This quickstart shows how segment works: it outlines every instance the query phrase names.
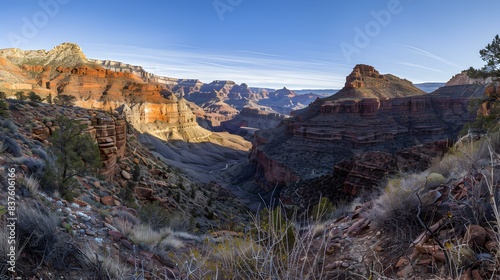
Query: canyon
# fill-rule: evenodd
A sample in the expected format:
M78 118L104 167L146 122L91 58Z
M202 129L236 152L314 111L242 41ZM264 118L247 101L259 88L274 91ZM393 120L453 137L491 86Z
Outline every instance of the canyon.
M351 178L368 178L358 166L365 166L371 172L380 168L376 166L395 159L393 154L415 147L432 143L439 143L440 149L422 149L420 159L441 154L448 146L442 143L453 143L464 124L472 120L476 114L467 111L471 94L457 94L456 89L449 85L430 94L426 94L409 82L390 75L380 75L373 67L365 65L357 65L346 79L346 86L335 95L314 101L307 108L292 112L292 118L282 121L278 127L255 132L251 154L251 159L256 166L255 179L263 189L269 190L277 186L285 186L303 181L309 186L304 192L317 198L321 193L333 199L343 194L357 195L359 190L375 185L382 178L362 180L355 180ZM331 176L330 191L322 190L313 183L316 178L323 176ZM383 168L383 175L396 170L392 168ZM447 91L451 94L441 94ZM399 166L405 166L400 161Z
M345 172L345 162L358 157L357 162L370 158L362 155L369 152L395 153L415 146L454 140L463 125L475 116L468 111L469 100L485 93L486 86L468 78L461 72L445 85L429 95L409 82L390 74L381 74L372 66L360 64L355 66L346 79L345 86L335 94L327 97L311 94L298 94L286 88L275 90L253 88L244 83L238 85L234 81L220 80L204 83L196 79L180 79L150 74L142 67L114 61L88 59L79 46L66 42L49 51L24 51L16 49L0 50L0 89L10 95L21 89L31 90L42 96L70 95L76 97L75 106L92 109L117 112L140 133L139 140L158 157L202 182L219 181L228 174L219 171L248 166L247 157L254 172L252 179L261 190L268 191L277 186L284 186L302 180L312 180L321 176ZM362 188L350 182L343 189L348 193L357 193L346 189Z
M356 65L346 79L344 88L327 98L311 93L299 94L285 87L279 90L259 89L225 80L204 83L196 79L177 79L150 74L141 67L114 61L87 59L77 44L63 44L49 51L0 50L0 91L6 93L8 118L0 117L2 149L15 158L0 156L0 167L15 165L21 175L20 194L35 205L47 205L60 213L63 222L54 227L59 234L77 236L82 246L94 246L94 252L109 248L124 267L135 267L143 256L151 277L161 269L176 279L184 277L173 254L189 261L209 244L226 245L233 250L233 240L253 231L251 220L266 207L272 208L277 201L284 209L297 211L297 215L306 222L323 217L305 217L322 206L331 208L327 223L307 228L301 224L297 236L312 236L313 246L305 251L303 259L326 244L319 244L321 236L334 236L326 248L325 259L329 269L335 270L351 261L347 255L365 253L365 248L376 248L373 253L394 254L381 241L392 236L378 229L372 210L387 204L373 196L390 194L398 200L406 195L401 174L412 174L421 181L408 181L422 198L438 217L461 217L459 198L466 197L472 176L455 173L452 185L444 181L452 172L444 168L448 173L419 173L433 164L441 164L447 150L452 147L464 124L474 119L476 112L471 109L472 99L480 99L478 114L488 115L491 107L488 102L500 95L499 83L470 79L465 71L456 75L444 86L428 94L408 81L389 74L381 74L371 65ZM97 143L102 164L99 173L77 175L74 197L64 197L32 191L26 184L31 177L42 172L52 134L58 129L57 115L66 116L85 126L86 131ZM75 97L74 105L56 105L43 102L13 99L19 91L32 91L47 99L64 95ZM161 236L154 249L132 232L137 229ZM197 234L174 233L172 220ZM438 178L435 189L426 188L430 178ZM22 255L21 260L39 264L44 261L31 262L31 256ZM399 276L402 257L394 266ZM34 203L38 199L51 199L51 203ZM394 182L401 182L401 188L390 189ZM436 246L425 239L420 246ZM152 228L163 221L163 230ZM341 254L331 254L340 247Z

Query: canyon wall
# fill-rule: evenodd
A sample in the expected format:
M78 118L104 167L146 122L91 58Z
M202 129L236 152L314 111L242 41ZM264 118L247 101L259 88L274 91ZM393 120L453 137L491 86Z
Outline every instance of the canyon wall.
M352 93L353 99L345 95L340 98L335 95L324 99L318 99L305 109L292 112L292 118L283 120L278 128L256 132L251 158L261 172L255 178L265 190L273 185L294 182L297 178L310 179L332 173L336 164L360 154L378 151L389 154L424 143L447 140L453 142L464 124L475 117L468 110L470 96L431 94L416 94L417 90L405 97L358 98L358 92ZM347 77L346 89L362 88L364 93L377 91L377 88L372 88L370 79L383 79L389 75L381 75L369 68L356 66L353 73ZM388 84L389 89L408 82L397 80ZM356 81L366 81L366 85ZM368 77L362 75L358 73L365 73Z

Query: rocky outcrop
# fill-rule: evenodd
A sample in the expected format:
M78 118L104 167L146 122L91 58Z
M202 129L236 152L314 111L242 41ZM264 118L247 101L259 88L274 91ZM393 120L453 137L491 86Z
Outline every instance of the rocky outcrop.
M480 78L472 78L468 76L468 72L469 71L465 70L460 73L453 76L445 85L446 86L456 86L463 85L484 84L492 82L491 78L484 79Z
M219 80L214 80L214 81L208 84L203 84L200 89L201 94L202 93L210 93L214 91L225 95L229 94L230 90L237 84L233 81Z
M116 61L106 60L87 59L91 62L103 68L110 70L114 72L123 73L128 73L136 76L140 78L145 82L154 82L165 85L174 86L178 84L179 79L175 78L161 76L150 73L144 70L142 66L136 66Z
M434 95L427 95L417 97L397 98L385 100L370 99L339 101L323 101L319 107L319 112L315 112L316 117L304 120L299 113L297 120L288 126L288 132L295 136L310 140L324 141L335 140L341 141L345 140L355 147L386 142L412 135L422 137L426 135L446 138L452 123L463 124L471 119L467 110L469 98L452 98Z
M81 124L87 127L86 132L98 143L102 165L99 173L106 176L113 176L116 171L117 160L123 157L126 149L126 121L119 117L112 117L101 114L85 115L72 115L64 114L68 117L77 121ZM42 142L48 139L52 133L58 129L58 124L46 119L46 122L34 123L37 125L32 130L32 138Z
M447 96L457 98L466 98L480 100L484 100L477 109L477 115L489 115L492 108L498 105L496 100L500 94L500 87L498 81L494 81L490 78L482 79L484 78L473 78L469 77L467 71L462 71L462 72L454 76L442 87L434 91L433 94Z
M101 169L100 173L107 176L114 175L116 163L118 159L124 156L126 145L126 122L122 119L117 119L103 116L97 117L92 118L91 124L95 132L95 137L98 144L103 165Z
M151 134L161 139L168 140L184 140L190 142L198 142L206 140L211 134L211 132L200 127L196 121L196 117L183 99L178 100L174 95L171 100L166 100L164 104L151 103L147 102L123 106L121 109L127 119L138 131Z
M382 75L373 67L368 65L359 64L355 66L351 74L346 77L346 82L344 88L329 98L332 99L357 99L372 98L383 99L426 94L424 92L413 85L410 81L402 79L390 74Z

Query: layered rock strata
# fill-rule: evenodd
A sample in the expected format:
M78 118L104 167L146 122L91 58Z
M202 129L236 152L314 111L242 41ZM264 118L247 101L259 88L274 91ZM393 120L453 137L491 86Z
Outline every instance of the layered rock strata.
M381 75L371 67L358 65L348 77L340 99L337 95L317 100L304 109L293 112L291 119L284 120L278 128L256 132L251 157L260 172L255 179L266 189L277 184L285 185L299 179L309 179L332 173L334 167L337 163L367 152L382 151L390 154L423 143L445 140L453 141L463 125L474 117L468 110L470 96L463 96L432 94L416 94L421 90L414 90L405 97L392 97L380 96L376 98L359 98L358 89L364 89L361 93L375 93L381 90L389 94L393 88L402 89L401 85L408 85L409 81L386 79L389 75Z
M92 116L75 116L69 115L69 117L77 121L81 124L86 126L86 130L85 133L89 133L92 138L97 142L99 148L100 156L103 165L100 169L99 173L106 176L111 176L115 174L117 161L120 158L124 156L126 145L126 137L127 129L125 120L119 117L112 117L101 114L95 114ZM40 141L43 141L48 139L52 133L58 129L57 124L51 121L47 121L43 123L39 123L31 130L33 139Z

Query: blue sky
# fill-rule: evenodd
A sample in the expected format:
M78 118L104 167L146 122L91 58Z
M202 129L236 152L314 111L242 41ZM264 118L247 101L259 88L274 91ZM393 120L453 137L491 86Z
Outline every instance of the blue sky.
M392 0L362 1L307 0L169 0L159 1L33 0L1 0L3 13L0 19L0 48L18 47L22 49L50 49L63 42L79 43L88 58L109 59L142 66L147 70L156 74L179 78L196 78L206 82L218 79L233 80L238 83L246 82L251 86L280 88L284 86L294 89L309 88L341 88L355 64L362 63L372 65L382 73L390 73L417 83L426 82L446 81L453 75L471 66L478 67L483 65L478 53L500 30L500 2L484 0L475 1L443 0Z

